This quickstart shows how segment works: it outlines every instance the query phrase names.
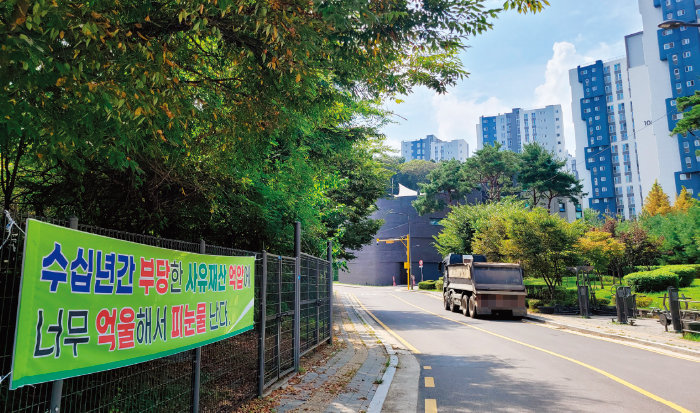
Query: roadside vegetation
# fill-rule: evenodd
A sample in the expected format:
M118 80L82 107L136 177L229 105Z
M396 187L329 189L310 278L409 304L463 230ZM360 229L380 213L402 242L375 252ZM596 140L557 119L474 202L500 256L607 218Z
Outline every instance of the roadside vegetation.
M531 207L527 201L510 196L495 202L473 205L456 205L442 222L443 230L435 238L435 244L442 255L452 252L467 254L483 254L492 262L519 262L524 270L528 292L528 303L531 308L553 304L576 305L576 270L581 283L586 277L600 304L614 304L613 287L617 285L629 285L637 296L637 303L640 308L663 308L662 297L669 286L679 287L679 293L700 302L700 204L683 189L672 206L659 186L655 185L647 197L644 210L638 219L625 221L614 217L600 217L590 210L585 210L582 218L570 223L540 207ZM700 309L700 305L693 303L691 308Z
M0 3L0 113L0 187L4 209L63 219L75 215L84 224L191 241L203 238L214 244L291 254L294 221L302 221L304 251L322 255L327 238L333 240L336 258L347 259L376 233L382 222L370 218L376 200L385 194L393 170L387 166L381 126L392 120L382 104L421 86L441 94L468 75L458 57L471 40L492 28L494 20L504 11L540 12L548 0L505 0L497 4L483 0L414 2L341 1L337 2L309 1L191 0L82 2L10 0Z

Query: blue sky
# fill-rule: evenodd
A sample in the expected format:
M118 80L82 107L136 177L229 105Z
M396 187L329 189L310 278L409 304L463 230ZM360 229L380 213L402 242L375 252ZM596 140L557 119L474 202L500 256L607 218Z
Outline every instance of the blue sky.
M599 59L606 60L624 55L624 35L641 31L642 23L636 0L550 0L551 4L543 13L523 15L513 12L504 13L495 23L494 29L469 41L469 48L461 55L464 66L471 75L442 96L419 87L409 96L400 97L404 103L387 103L386 108L397 114L394 118L395 123L383 128L389 147L399 149L401 140L413 140L432 133L442 139L466 139L472 153L476 148L476 126L480 115L493 115L509 111L513 107L529 108L561 103L565 116L564 123L567 151L575 153L568 69Z

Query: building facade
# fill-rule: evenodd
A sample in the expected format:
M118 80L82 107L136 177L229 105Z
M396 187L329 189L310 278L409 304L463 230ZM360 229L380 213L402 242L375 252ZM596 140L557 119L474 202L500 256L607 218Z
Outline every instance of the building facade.
M693 95L700 86L700 33L698 28L684 27L673 29L659 29L658 24L666 20L678 20L697 24L700 11L700 2L692 0L638 0L643 23L643 32L627 37L628 58L633 69L637 69L632 84L632 93L640 145L639 157L641 164L642 191L647 194L656 179L667 194L678 194L683 186L697 198L700 194L700 156L695 154L700 148L700 134L683 136L679 135L669 136L683 115L676 110L676 101L678 97Z
M562 109L560 105L549 105L545 107L529 110L514 108L511 113L500 114L496 116L481 116L477 129L477 149L483 148L485 144L493 145L497 142L501 144L503 150L509 150L520 153L524 145L536 142L561 159L565 159L567 155L564 138Z
M569 75L572 94L572 108L576 141L576 159L584 163L586 171L581 171L579 177L582 181L588 207L606 215L618 215L627 218L635 216L641 210L643 193L641 188L636 136L634 130L633 106L626 58L620 58L604 62L599 60L594 63L570 70Z
M700 0L638 0L644 31L625 36L626 54L624 58L584 65L570 71L570 82L572 93L572 107L577 145L576 158L585 161L585 172L581 172L587 206L602 214L619 215L628 218L635 216L642 210L644 198L656 180L672 198L684 187L697 198L700 194L700 156L695 154L700 148L699 134L669 136L683 115L676 110L676 98L695 94L700 80L700 33L697 28L660 29L657 25L666 19L697 23L700 10Z
M445 160L455 159L463 162L469 157L469 145L464 139L458 139L450 141L444 141L439 139L434 135L427 135L426 138L410 141L402 141L401 146L401 155L407 161L419 159L422 160L432 160L437 162Z

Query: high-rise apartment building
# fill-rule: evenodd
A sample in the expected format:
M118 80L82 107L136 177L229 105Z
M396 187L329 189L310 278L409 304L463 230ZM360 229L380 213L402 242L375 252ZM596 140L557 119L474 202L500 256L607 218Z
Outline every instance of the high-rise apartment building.
M572 91L572 107L576 140L576 159L585 164L586 173L580 174L589 207L603 214L628 217L636 216L642 205L642 194L637 156L637 143L633 129L632 102L626 59L622 58L604 62L600 61L571 70L569 74Z
M675 29L659 29L658 24L666 20L675 20L697 23L700 10L700 1L688 0L638 0L643 23L643 33L627 37L628 59L631 63L630 75L639 147L640 170L644 194L648 192L656 179L667 194L678 194L684 185L697 199L700 194L700 156L695 154L700 148L700 133L684 135L669 135L683 115L676 110L676 101L678 97L693 95L700 87L700 33L697 27L682 27ZM632 75L632 69L639 73Z
M644 31L625 36L626 54L624 58L581 66L570 71L570 80L578 159L585 162L586 173L580 173L588 206L604 214L633 217L641 211L643 199L657 180L667 194L678 194L684 185L696 198L700 193L700 157L695 154L700 148L700 141L697 136L670 136L670 132L683 115L676 110L677 97L692 95L698 87L700 64L700 34L697 28L659 29L658 24L665 20L675 19L690 22L697 22L700 3L693 0L639 0L639 8L642 15Z
M509 150L520 153L524 145L536 142L563 160L567 155L564 138L562 110L560 105L549 105L543 108L529 110L514 108L511 113L500 114L496 116L480 116L480 122L477 126L477 149L481 149L486 144L493 145L497 142L501 144L503 150Z
M401 155L407 161L418 159L425 160L432 160L438 162L444 160L456 159L463 162L468 158L469 152L469 147L467 142L462 139L458 139L451 141L443 141L432 135L427 135L426 138L410 141L402 141L401 146Z

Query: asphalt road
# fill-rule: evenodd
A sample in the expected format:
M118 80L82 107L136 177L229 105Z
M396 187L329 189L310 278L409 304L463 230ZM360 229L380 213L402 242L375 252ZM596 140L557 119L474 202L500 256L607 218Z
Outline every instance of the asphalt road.
M411 292L395 287L359 287L337 286L338 291L355 297L370 312L412 347L421 367L418 403L418 412L524 412L622 411L631 412L700 411L700 361L689 356L672 356L632 346L550 328L536 323L498 319L472 319L444 310L439 297L415 291Z

